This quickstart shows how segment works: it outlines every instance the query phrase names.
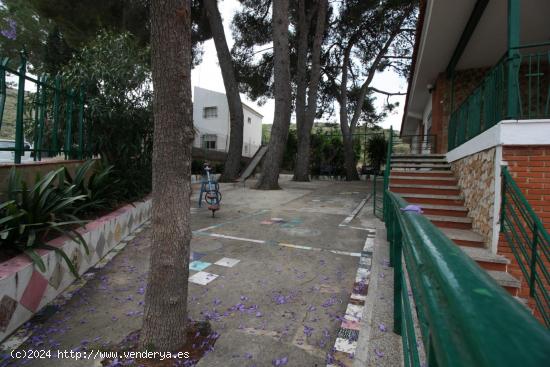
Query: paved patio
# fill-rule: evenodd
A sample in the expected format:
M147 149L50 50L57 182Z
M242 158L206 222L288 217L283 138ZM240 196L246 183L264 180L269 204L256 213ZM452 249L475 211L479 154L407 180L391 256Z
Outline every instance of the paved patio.
M198 366L261 366L284 365L292 366L361 365L395 365L401 363L399 337L391 333L391 270L387 266L387 250L382 223L372 216L372 202L367 200L371 188L364 182L353 183L324 181L302 183L282 182L283 190L266 192L235 185L222 185L223 200L221 209L213 219L205 208L192 210L192 258L189 288L189 316L196 320L208 319L219 336L213 350L200 361ZM108 349L141 327L144 293L149 263L150 229L146 224L140 232L127 239L127 245L103 267L89 272L84 285L46 309L25 328L33 333L18 349L85 350ZM8 360L5 365L52 366L99 366L99 360L45 359Z

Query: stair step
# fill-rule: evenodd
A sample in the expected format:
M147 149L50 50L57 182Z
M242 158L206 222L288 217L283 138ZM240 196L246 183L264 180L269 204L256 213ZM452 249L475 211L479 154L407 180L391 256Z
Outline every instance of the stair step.
M438 185L422 184L392 184L390 180L390 185L391 187L402 188L421 188L437 190L439 189L446 190L459 190L461 189L457 186Z
M448 164L447 160L443 158L444 159L436 158L398 158L392 157L391 159L392 165L395 163L416 163L437 164Z
M470 218L466 217L443 216L441 215L425 215L425 217L429 219L435 225L440 228L445 228L468 229L472 229L472 221Z
M400 193L401 196L411 203L418 204L426 204L447 205L451 205L455 206L464 204L462 197L457 195L444 195L426 194L404 193Z
M508 291L511 295L516 296L519 288L520 288L521 282L510 274L503 271L487 270L487 272L497 283Z
M419 171L397 170L392 170L390 176L401 177L452 177L454 180L454 175L452 171L433 171L431 170Z
M423 159L445 159L447 155L443 154L395 154L395 153L391 155L392 159L395 158L404 158Z
M472 247L484 248L485 245L483 237L477 233L471 230L466 229L444 228L439 228L443 233L452 240L459 245L465 246Z
M415 176L398 176L390 175L390 180L393 179L405 180L416 181L416 180L423 181L435 180L439 181L452 182L457 181L456 178L452 177L453 176L447 177L429 176L428 174L417 177Z
M450 195L460 195L460 188L456 186L434 185L410 184L406 184L392 183L390 180L390 188L393 192L400 193L427 194Z
M487 270L506 271L507 269L507 265L510 264L510 260L503 256L496 254L494 254L490 251L484 248L476 248L464 246L459 247L471 258L475 261L483 268Z
M425 215L439 215L453 217L466 217L468 212L466 208L462 206L445 205L425 204L418 205L423 209Z
M533 311L529 308L528 299L523 298L518 296L513 296L518 302L524 306L531 312Z
M447 163L437 164L423 163L413 164L400 163L396 164L392 164L391 166L392 170L395 169L422 169L426 168L442 170L450 170L451 166Z

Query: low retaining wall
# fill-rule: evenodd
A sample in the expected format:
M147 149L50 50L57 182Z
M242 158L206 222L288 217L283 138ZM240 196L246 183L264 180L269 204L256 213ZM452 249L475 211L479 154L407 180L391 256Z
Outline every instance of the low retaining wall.
M56 252L47 250L38 250L46 267L46 272L41 272L26 255L22 254L0 264L0 341L2 341L43 307L53 300L75 280L66 263ZM49 242L50 245L62 248L73 262L80 275L92 267L125 237L150 218L151 199L125 206L109 214L89 223L79 230L88 245L89 251L87 256L83 246L65 237L59 237Z
M22 180L30 184L34 183L35 178L37 174L43 177L48 173L65 166L73 176L77 167L81 165L84 161L80 160L46 160L46 161L22 163L17 165L11 164L0 164L0 200L5 198L7 190L8 180L9 174L12 167L16 167L17 171L20 175Z

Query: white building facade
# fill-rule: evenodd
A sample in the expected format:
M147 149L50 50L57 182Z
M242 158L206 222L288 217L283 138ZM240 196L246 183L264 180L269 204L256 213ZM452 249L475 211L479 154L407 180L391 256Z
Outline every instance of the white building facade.
M217 92L198 87L194 87L193 94L193 118L195 130L195 134L194 147L227 152L229 148L230 126L230 115L226 95L222 93ZM263 115L243 103L243 146L242 155L246 157L252 157L261 146L262 132L262 123Z

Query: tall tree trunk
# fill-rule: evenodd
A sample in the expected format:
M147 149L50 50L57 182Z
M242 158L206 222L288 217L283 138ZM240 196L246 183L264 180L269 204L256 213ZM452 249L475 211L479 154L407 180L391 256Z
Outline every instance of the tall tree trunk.
M301 89L299 83L297 88L296 107L298 145L297 150L297 156L293 179L296 181L309 181L311 131L317 110L317 97L321 69L320 60L321 50L326 20L327 0L318 0L317 8L316 27L311 52L311 60L312 64L308 86L308 92L307 109L305 105L305 96L306 92L305 87ZM307 17L299 8L299 17L304 19L303 23L299 18L299 47L304 43L303 47L307 49L307 31L310 27L311 17ZM304 79L307 69L307 56L300 64L300 52L298 55L298 83L300 80L300 75L303 67ZM298 114L298 110L300 109L298 97L302 95L300 102L303 101L303 113ZM304 22L306 22L307 27L303 27ZM301 0L300 7L305 1Z
M230 137L228 153L225 161L224 170L220 180L224 182L230 182L236 180L239 174L243 143L243 124L244 118L242 105L238 88L238 84L232 59L227 43L224 31L222 19L217 4L217 0L204 0L204 4L207 14L221 70L229 108L230 116Z
M154 131L152 170L153 191L152 198L152 244L141 341L141 347L163 351L176 351L185 344L187 321L187 300L189 248L191 238L190 221L190 200L191 148L194 136L192 113L191 90L191 17L190 0L154 0L151 4L151 33L152 59Z
M357 162L355 157L355 153L353 145L353 134L348 134L343 136L344 156L344 160L346 175L346 180L349 181L355 180L359 180L359 176L357 170Z
M296 77L296 97L295 108L298 146L297 147L297 157L294 169L294 175L293 179L297 181L309 181L308 168L309 163L304 161L304 155L309 153L309 145L304 136L307 132L305 131L306 117L306 102L307 80L308 62L307 58L308 50L308 40L310 25L310 21L311 17L307 16L314 10L309 9L306 16L306 11L305 0L298 0L297 39L298 37L297 50Z
M273 36L274 62L274 90L275 102L274 119L271 132L271 137L266 155L263 162L262 174L257 186L257 188L266 190L279 189L278 178L288 135L291 113L290 59L289 48L288 28L289 24L288 10L289 0L273 0L272 32Z

